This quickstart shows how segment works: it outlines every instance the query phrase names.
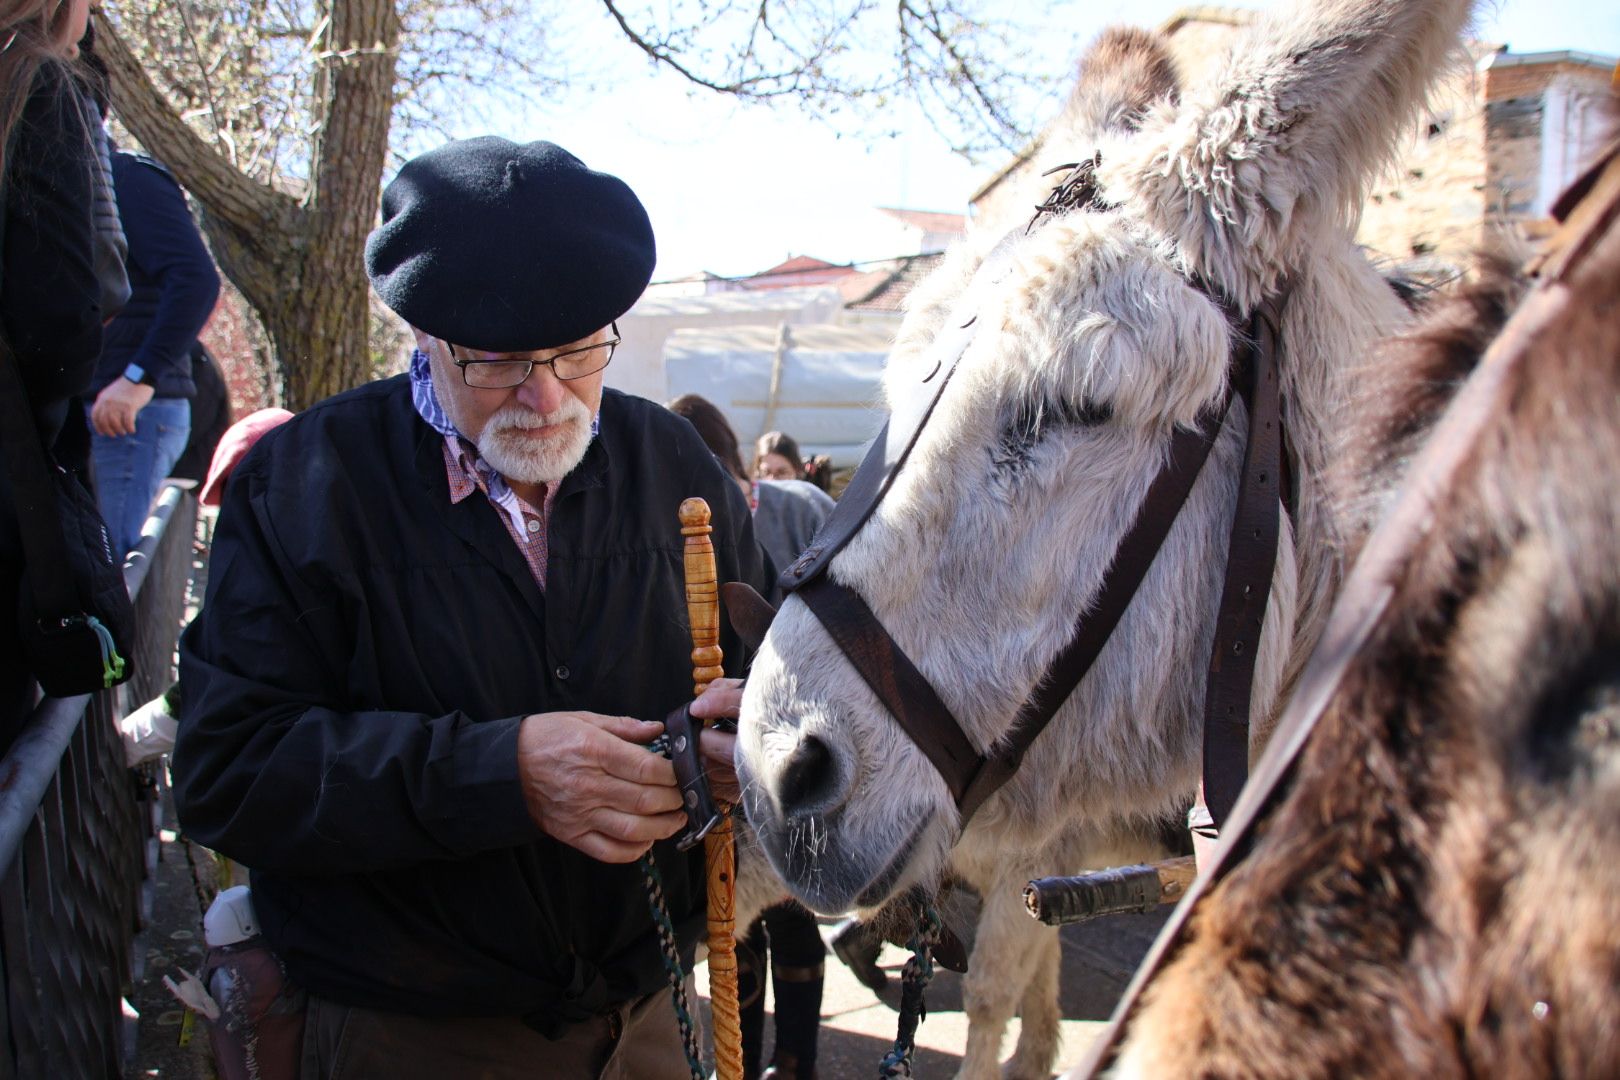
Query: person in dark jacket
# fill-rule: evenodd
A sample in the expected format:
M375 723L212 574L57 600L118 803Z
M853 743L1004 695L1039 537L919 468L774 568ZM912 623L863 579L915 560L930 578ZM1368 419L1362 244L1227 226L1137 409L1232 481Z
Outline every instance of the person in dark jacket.
M116 150L112 156L112 171L119 212L128 241L129 302L106 329L103 352L90 388L93 452L99 501L119 555L129 552L139 540L154 494L185 448L191 425L192 350L217 301L220 279L179 186L166 167L146 156Z
M692 687L678 505L691 496L710 502L720 579L768 585L744 500L690 427L655 404L602 387L616 338L612 324L644 290L655 262L651 224L631 189L553 145L486 138L455 142L408 162L383 193L383 222L367 243L367 268L380 298L416 330L410 371L322 401L266 434L234 471L217 523L206 602L181 641L182 714L172 763L176 803L187 834L252 868L252 899L263 934L309 997L303 1075L418 1077L688 1077L639 857L647 854L660 879L683 965L689 965L704 918L703 857L667 840L685 825L670 763L646 747ZM736 716L741 682L719 678L692 707L698 717ZM701 744L718 795L734 784L729 737L706 733ZM721 639L732 674L748 659L728 629Z
M103 307L97 272L98 242L92 215L96 200L90 117L73 61L88 21L88 0L2 0L0 8L0 124L0 172L5 190L0 227L0 329L20 373L39 439L60 465L78 471L88 464L88 430L81 415L69 408L90 380L101 345ZM33 679L20 658L16 612L24 562L10 477L0 460L0 707L0 749L8 744L33 702Z

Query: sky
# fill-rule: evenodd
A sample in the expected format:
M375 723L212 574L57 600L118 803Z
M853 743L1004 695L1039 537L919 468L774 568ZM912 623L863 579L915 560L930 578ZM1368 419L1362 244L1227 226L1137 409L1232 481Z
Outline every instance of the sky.
M452 131L457 137L495 132L520 141L547 138L581 157L590 167L617 174L632 186L647 207L659 244L656 282L706 271L730 277L753 273L800 253L840 264L903 254L874 248L858 224L876 206L964 212L969 196L1005 159L971 163L956 155L915 109L893 116L900 134L876 139L808 117L790 106L739 105L708 92L688 91L678 76L654 73L593 5L577 5L579 23L560 29L570 48L587 48L612 78L538 106L489 113ZM1567 49L1620 57L1620 3L1615 0L1502 0L1487 4L1478 36L1521 53ZM1030 65L1055 75L1068 72L1086 43L1104 26L1124 22L1153 27L1187 4L1181 0L1002 0L1001 10L1028 29ZM1057 109L1067 88L1059 84L1041 114L1026 121L1034 129ZM1269 0L1227 0L1231 6L1266 8Z

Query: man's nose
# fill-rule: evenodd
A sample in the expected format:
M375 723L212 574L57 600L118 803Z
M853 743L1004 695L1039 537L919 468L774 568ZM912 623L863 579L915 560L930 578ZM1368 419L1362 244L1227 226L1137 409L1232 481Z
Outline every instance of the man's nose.
M548 414L559 408L568 392L563 382L557 378L551 365L536 363L528 378L517 387L517 399L526 407L540 414Z

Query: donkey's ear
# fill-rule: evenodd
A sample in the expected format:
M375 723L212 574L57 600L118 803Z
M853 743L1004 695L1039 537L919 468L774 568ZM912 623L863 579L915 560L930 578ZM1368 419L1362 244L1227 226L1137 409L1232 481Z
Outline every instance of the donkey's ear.
M719 593L725 613L734 630L749 648L756 651L760 648L776 614L776 609L748 584L740 582L727 582L719 585Z
M1240 41L1222 73L1186 91L1178 110L1152 113L1139 139L1115 161L1105 156L1099 173L1110 201L1129 203L1175 240L1191 268L1245 306L1258 302L1312 245L1328 242L1357 219L1367 189L1394 154L1431 87L1446 74L1477 0L1301 0L1268 14Z
M1059 123L1067 125L1077 136L1107 131L1136 131L1150 108L1160 103L1173 104L1181 90L1178 73L1165 39L1154 33L1134 27L1113 27L1102 31L1079 60L1078 76Z

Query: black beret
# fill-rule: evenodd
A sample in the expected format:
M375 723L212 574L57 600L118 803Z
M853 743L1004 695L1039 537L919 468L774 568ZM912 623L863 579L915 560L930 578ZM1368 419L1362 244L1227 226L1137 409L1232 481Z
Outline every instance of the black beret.
M367 238L366 263L371 282L384 303L413 326L453 344L494 352L521 352L564 345L596 332L627 311L646 289L656 261L651 222L636 195L619 178L587 169L576 157L548 141L519 145L496 136L454 142L408 161L382 193L383 224Z

